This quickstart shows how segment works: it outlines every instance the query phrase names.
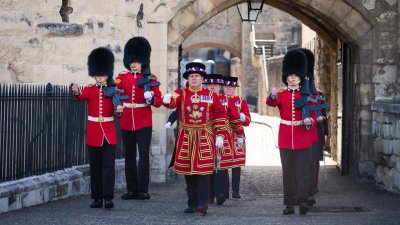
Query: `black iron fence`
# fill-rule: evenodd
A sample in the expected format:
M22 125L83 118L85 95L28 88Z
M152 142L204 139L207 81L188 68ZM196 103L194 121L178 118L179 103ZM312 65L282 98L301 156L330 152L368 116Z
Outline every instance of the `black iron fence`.
M50 83L46 85L30 84L0 84L0 182L8 181L41 174L88 163L85 141L87 110L85 102L81 102L72 97L68 85L51 85ZM117 150L117 158L123 158L122 145L118 145Z

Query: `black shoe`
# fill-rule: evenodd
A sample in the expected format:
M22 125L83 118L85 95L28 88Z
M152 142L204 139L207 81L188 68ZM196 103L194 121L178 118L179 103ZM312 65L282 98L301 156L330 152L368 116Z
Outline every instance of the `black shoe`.
M104 202L104 208L109 209L113 208L114 206L114 205L111 199L106 199Z
M101 199L96 199L90 204L90 208L99 208L103 207L103 200Z
M192 207L188 207L188 208L184 210L184 213L194 213L195 211L196 210Z
M313 198L312 196L308 198L307 201L307 205L310 206L314 206L312 205L316 204L316 202L314 198L314 196Z
M300 215L306 215L309 209L309 207L306 202L301 202L299 207L300 209Z
M222 205L225 201L226 200L224 195L220 195L216 197L216 204L218 205Z
M126 192L128 193L124 193L121 197L122 200L128 200L135 199L139 199L139 195L137 194L132 193L134 192Z
M241 197L239 193L237 192L233 192L232 194L232 198L236 198L240 199Z
M294 206L289 205L287 206L286 207L283 211L283 214L286 215L294 214L294 210L295 212L294 207Z
M149 193L144 193L140 192L139 195L139 199L142 200L149 200L150 198L150 197Z
M201 207L198 207L196 211L196 214L201 216L205 216L207 214L207 210Z

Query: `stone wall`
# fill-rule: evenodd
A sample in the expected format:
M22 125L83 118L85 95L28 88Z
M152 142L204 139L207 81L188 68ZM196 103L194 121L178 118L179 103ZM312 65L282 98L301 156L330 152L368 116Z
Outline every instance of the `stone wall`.
M90 194L90 184L89 165L83 165L51 173L48 173L43 175L26 178L15 181L0 183L0 213L6 212L36 205L42 204L47 202L82 195ZM116 160L115 177L115 190L125 189L126 185L125 183L124 162L123 160Z

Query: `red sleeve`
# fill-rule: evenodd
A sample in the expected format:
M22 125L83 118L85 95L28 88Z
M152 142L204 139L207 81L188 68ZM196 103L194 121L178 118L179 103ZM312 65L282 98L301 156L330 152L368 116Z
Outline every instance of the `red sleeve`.
M251 118L248 105L247 101L243 99L241 99L241 107L240 107L242 114L243 112L246 116L246 118L245 122L242 122L243 126L249 126L251 122Z
M75 96L78 100L83 101L88 100L89 96L90 89L89 87L91 86L88 86L86 87L81 90L81 94L76 96Z
M240 121L240 115L235 104L234 98L228 98L228 108L229 122L231 127L233 131L236 135L240 135L244 134L244 131L242 123Z

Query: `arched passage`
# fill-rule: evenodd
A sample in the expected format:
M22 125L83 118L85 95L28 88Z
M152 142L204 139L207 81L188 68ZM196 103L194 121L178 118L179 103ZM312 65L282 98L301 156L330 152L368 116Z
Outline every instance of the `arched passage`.
M290 14L301 21L315 31L332 53L330 63L335 64L337 55L343 55L338 48L338 40L343 41L348 47L352 49L352 53L346 53L346 71L342 72L348 76L344 80L345 83L341 91L340 96L347 95L346 99L343 99L343 107L345 111L343 126L344 135L351 135L344 138L343 148L347 151L346 155L352 155L357 159L353 162L348 163L357 166L361 145L368 145L366 141L362 142L352 141L360 136L361 128L353 118L364 110L371 111L368 105L359 106L352 96L356 94L356 89L353 78L360 76L360 71L356 69L360 64L361 51L373 48L363 41L365 37L373 35L369 32L374 26L376 22L373 16L369 14L366 9L350 0L331 0L327 1L309 0L293 1L295 0L268 0L267 4ZM168 23L168 45L171 49L175 49L199 27L206 21L220 12L245 1L241 0L237 0L203 1L195 0L177 9L175 15ZM177 60L178 51L173 51L168 53L172 58L174 54ZM333 108L333 112L338 109L336 103ZM366 122L372 124L370 117ZM372 80L364 80L363 82L372 82ZM372 61L362 63L372 64ZM364 138L370 138L368 133ZM333 127L337 130L337 123ZM350 59L350 55L354 60Z

